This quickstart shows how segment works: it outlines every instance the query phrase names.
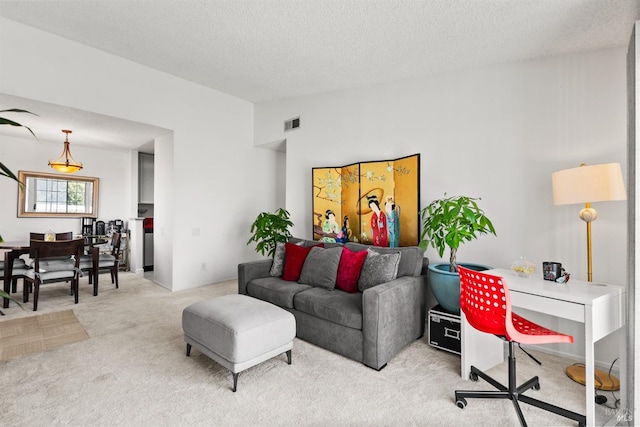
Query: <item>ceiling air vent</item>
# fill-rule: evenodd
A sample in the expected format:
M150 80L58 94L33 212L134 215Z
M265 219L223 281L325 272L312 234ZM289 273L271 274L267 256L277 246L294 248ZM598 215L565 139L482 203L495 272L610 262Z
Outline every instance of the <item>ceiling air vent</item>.
M284 131L288 131L299 128L300 126L300 117L298 117L285 121L284 126Z

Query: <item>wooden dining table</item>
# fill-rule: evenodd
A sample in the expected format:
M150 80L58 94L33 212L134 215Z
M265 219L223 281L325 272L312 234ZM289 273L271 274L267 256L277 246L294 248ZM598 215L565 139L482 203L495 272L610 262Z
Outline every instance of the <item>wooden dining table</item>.
M4 266L3 289L5 293L10 294L11 288L11 279L13 271L13 261L23 254L28 254L30 249L30 241L26 239L24 240L8 241L0 242L0 250L5 250L4 257ZM107 242L104 236L91 236L85 238L86 246L96 247ZM8 308L10 299L6 298L3 298L3 308Z

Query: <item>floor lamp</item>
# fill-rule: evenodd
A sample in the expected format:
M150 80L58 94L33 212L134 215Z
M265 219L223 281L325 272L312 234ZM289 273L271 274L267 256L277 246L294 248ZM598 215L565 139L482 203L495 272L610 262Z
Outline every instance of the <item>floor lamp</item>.
M607 164L589 165L582 164L580 167L567 169L552 173L552 181L554 205L577 204L585 203L585 208L580 211L580 218L586 222L587 232L587 281L592 282L592 244L591 223L596 220L598 214L596 210L592 208L589 203L607 201L626 200L626 195L620 163L608 163ZM596 388L604 390L619 390L619 380L595 368L596 382ZM584 384L586 383L584 366L574 365L566 369L567 375L575 381ZM598 395L595 402L600 403L597 398L604 398ZM605 379L609 378L610 382L604 383Z
M577 168L567 169L552 173L552 181L554 205L577 204L585 204L585 208L580 211L580 218L586 222L587 232L587 273L588 281L592 282L592 244L591 223L596 220L598 214L596 210L592 208L589 203L607 201L626 200L626 195L620 163L608 163L588 166L584 164Z

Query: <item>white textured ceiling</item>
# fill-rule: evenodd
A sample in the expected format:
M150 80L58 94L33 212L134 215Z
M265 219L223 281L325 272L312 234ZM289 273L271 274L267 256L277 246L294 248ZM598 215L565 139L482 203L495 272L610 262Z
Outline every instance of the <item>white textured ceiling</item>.
M0 16L64 37L253 102L258 102L382 83L472 67L627 45L634 21L640 19L640 0L296 0L238 0L68 1L12 1L0 0Z

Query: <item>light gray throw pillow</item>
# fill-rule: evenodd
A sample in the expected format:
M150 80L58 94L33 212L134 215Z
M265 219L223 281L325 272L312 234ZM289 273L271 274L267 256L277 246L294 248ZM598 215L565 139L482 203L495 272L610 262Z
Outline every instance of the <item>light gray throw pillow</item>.
M358 289L362 292L371 287L396 279L400 257L400 252L382 254L367 248L368 254L363 265L358 282Z
M284 267L285 256L286 256L285 244L281 242L277 242L274 256L272 265L270 271L270 276L275 277L280 277L283 275Z
M305 260L298 282L304 284L325 288L330 290L334 289L337 275L338 268L342 251L342 247L325 248L317 247L313 247L310 251Z

